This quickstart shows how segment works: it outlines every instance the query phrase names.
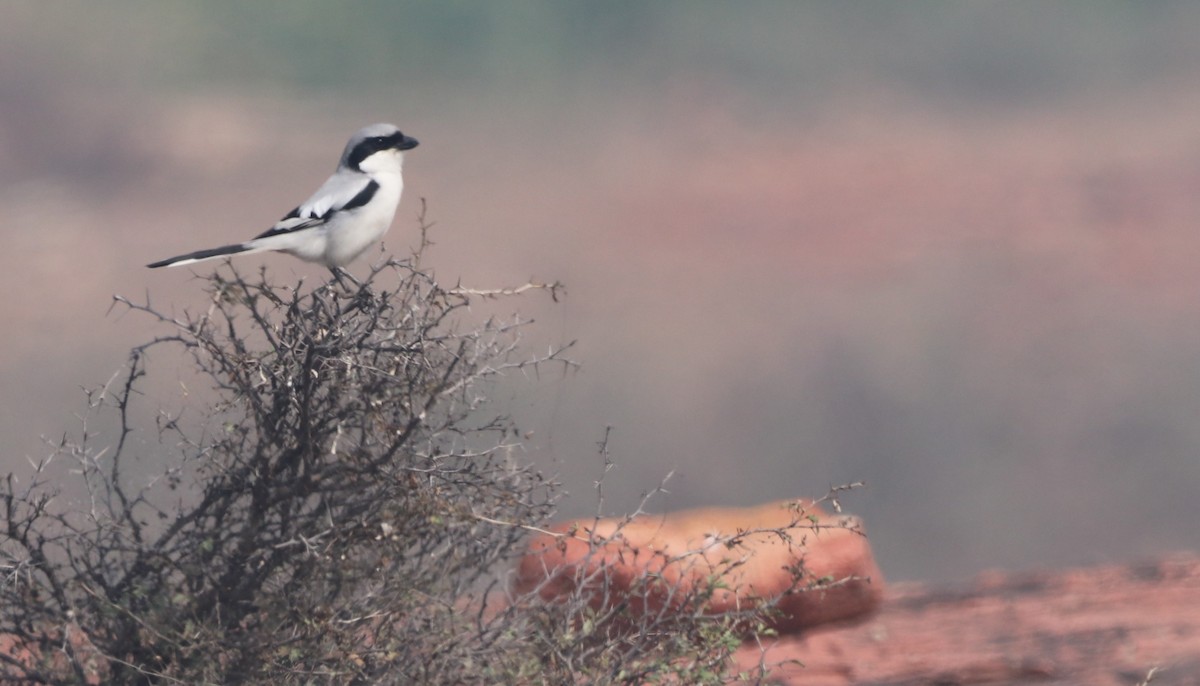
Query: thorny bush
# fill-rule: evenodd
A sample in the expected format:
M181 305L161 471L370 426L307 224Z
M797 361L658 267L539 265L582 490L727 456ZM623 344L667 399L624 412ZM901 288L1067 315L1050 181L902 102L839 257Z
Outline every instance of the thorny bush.
M518 553L522 534L543 524L553 512L556 486L514 455L520 435L504 413L488 403L490 385L508 372L554 364L571 367L562 347L532 357L520 349L520 318L472 323L471 302L541 287L556 295L558 286L534 284L493 293L444 287L414 262L380 261L362 283L338 279L311 289L276 286L261 272L251 278L226 265L205 280L210 301L204 311L169 316L149 303L117 298L119 306L155 321L166 333L132 350L128 366L105 387L91 392L81 435L65 440L25 478L10 475L0 486L0 683L210 684L719 683L735 678L724 673L746 617L714 617L703 613L704 593L697 593L690 612L646 619L631 632L618 612L598 615L581 596L560 604L506 596L500 570ZM158 368L183 360L181 409L145 412L143 396L169 387ZM88 420L110 416L116 429L104 447L88 429Z

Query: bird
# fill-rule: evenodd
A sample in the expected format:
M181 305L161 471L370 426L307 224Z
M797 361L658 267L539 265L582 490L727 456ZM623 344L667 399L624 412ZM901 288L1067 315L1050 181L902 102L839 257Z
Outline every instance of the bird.
M249 241L192 252L148 264L149 268L180 266L231 255L275 251L292 255L306 261L323 264L337 275L341 267L351 262L384 236L392 223L403 190L402 171L404 152L418 146L418 140L404 134L393 124L379 123L362 128L351 137L345 147L335 172L304 202L292 210L270 228Z

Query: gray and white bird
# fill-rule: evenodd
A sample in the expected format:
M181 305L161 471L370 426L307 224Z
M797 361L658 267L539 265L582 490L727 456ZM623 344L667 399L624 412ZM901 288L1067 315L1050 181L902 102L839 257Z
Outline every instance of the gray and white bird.
M267 251L279 251L335 269L350 262L383 237L392 223L403 190L402 169L404 152L418 146L418 140L404 135L396 126L381 123L365 127L350 138L334 173L310 198L290 212L268 230L247 242L192 252L149 264L150 268L185 265L229 255Z

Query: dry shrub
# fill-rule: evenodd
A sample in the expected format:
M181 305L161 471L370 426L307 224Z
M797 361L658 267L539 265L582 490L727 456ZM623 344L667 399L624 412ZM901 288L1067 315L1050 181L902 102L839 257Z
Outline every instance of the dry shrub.
M553 512L556 486L515 456L520 434L488 393L504 374L550 365L573 366L558 348L534 356L520 348L521 318L475 320L470 304L540 288L557 296L558 286L534 284L502 291L471 291L439 283L413 261L382 260L360 284L344 276L313 288L276 286L263 272L247 277L228 264L203 281L210 296L206 310L174 316L144 302L117 298L131 320L153 322L165 332L131 351L128 367L105 387L91 391L82 429L22 479L12 475L0 485L0 644L0 680L6 683L209 684L719 683L739 677L724 672L739 639L733 627L758 615L703 613L708 589L689 589L693 602L639 623L637 632L618 631L620 610L595 611L586 601L545 603L535 593L509 598L501 572L520 552L523 535L544 525ZM110 419L117 429L104 440L90 428ZM164 398L184 384L173 411Z

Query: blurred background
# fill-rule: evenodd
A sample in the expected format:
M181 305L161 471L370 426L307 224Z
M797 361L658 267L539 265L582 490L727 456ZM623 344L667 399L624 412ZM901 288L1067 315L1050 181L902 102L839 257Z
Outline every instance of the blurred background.
M302 200L331 172L348 135L367 122L392 121L422 142L406 159L406 193L386 248L405 255L414 244L421 197L435 226L428 263L442 281L481 288L557 279L568 284L564 303L536 295L503 305L538 320L526 339L532 348L574 340L582 371L513 380L497 397L532 433L527 455L564 482L563 517L595 513L604 427L613 426L603 510L622 514L674 470L657 510L821 495L832 484L867 482L843 502L866 521L885 573L894 579L955 580L991 567L1034 568L1103 562L1200 547L1200 230L1200 3L1078 0L1053 3L581 1L280 3L6 0L0 8L0 379L0 468L21 473L65 432L76 432L86 387L101 385L123 366L129 347L163 331L143 317L109 310L112 295L145 296L164 310L203 307L206 298L188 269L147 271L150 260L253 237ZM244 266L264 264L281 282L324 274L287 256L254 256Z

